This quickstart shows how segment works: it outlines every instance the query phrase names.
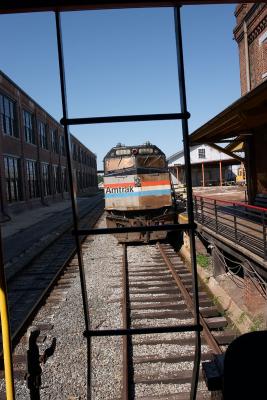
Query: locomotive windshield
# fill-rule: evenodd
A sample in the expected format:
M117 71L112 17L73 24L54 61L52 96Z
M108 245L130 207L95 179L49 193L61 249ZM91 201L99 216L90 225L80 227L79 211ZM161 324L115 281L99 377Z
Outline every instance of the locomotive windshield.
M133 157L117 157L115 158L107 158L105 161L105 172L108 172L133 168L135 167L135 158Z
M166 158L161 155L154 156L148 155L150 156L140 156L136 157L136 167L139 168L164 168L166 167L166 163L165 159Z
M154 172L158 170L167 169L167 164L166 159L164 153L155 146L138 146L134 147L117 147L112 149L106 156L104 160L105 166L105 173L111 173L131 171L135 170L135 172L143 170L154 170Z

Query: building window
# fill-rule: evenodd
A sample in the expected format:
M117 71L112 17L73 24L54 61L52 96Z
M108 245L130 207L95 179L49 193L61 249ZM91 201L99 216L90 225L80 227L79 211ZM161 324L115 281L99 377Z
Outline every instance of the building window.
M40 194L39 189L38 175L37 168L37 163L36 161L26 160L26 166L27 180L28 184L29 198L35 198L39 197Z
M38 124L39 136L40 147L44 149L48 149L48 145L47 136L46 126L43 122L39 122Z
M64 136L60 136L59 141L60 139L60 154L64 156L66 155L66 151L65 140Z
M59 152L58 134L58 133L57 129L55 129L51 131L51 145L52 151L58 154Z
M42 163L41 165L42 181L43 189L43 193L44 197L50 195L51 195L51 177L50 168L49 164L45 163Z
M20 160L16 158L8 156L4 156L5 176L6 187L7 201L10 203L22 200L21 187L21 181L20 164Z
M0 96L0 111L2 124L4 133L10 136L18 137L18 132L16 128L15 119L15 102L14 102L5 96L1 95Z
M56 165L53 165L52 169L53 181L53 190L54 194L61 193L61 174L60 167Z
M198 158L201 159L205 159L206 158L205 153L205 148L202 148L198 149Z
M25 141L29 143L34 144L36 143L35 138L35 134L33 128L33 114L30 113L24 110L23 113L24 131Z

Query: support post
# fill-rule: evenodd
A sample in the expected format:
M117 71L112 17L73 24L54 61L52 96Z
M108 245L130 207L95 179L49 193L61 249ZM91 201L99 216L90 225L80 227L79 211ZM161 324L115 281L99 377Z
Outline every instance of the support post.
M205 173L204 164L202 161L202 187L205 187Z

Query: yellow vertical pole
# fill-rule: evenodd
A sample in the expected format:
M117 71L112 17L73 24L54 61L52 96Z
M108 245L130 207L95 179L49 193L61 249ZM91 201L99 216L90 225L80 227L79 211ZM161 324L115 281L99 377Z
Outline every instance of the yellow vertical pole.
M6 390L6 400L14 400L15 398L14 384L12 359L11 342L10 328L8 307L7 290L4 267L3 252L2 242L1 227L0 225L0 314L1 318L2 338L3 347L4 365L5 378Z

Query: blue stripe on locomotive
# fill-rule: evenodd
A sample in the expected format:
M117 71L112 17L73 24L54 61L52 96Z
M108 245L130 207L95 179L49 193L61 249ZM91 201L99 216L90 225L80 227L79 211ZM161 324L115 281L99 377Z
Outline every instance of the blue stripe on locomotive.
M153 190L138 192L119 193L104 194L107 199L110 198L127 197L140 196L138 197L148 196L152 196L150 195L156 196L169 195L171 194L171 190L169 189L167 189L163 190Z

